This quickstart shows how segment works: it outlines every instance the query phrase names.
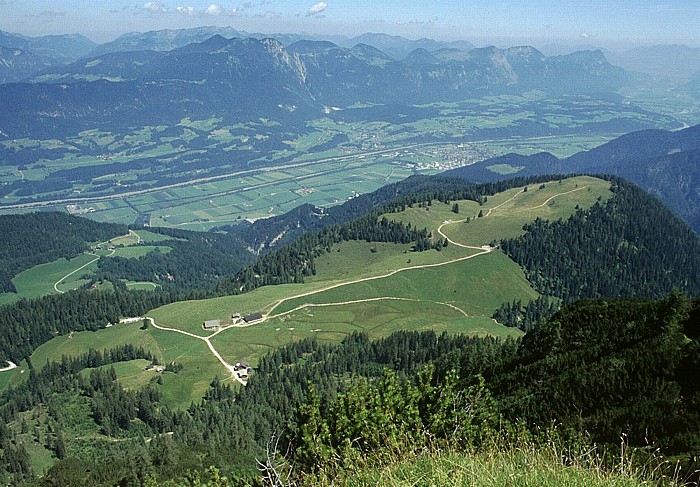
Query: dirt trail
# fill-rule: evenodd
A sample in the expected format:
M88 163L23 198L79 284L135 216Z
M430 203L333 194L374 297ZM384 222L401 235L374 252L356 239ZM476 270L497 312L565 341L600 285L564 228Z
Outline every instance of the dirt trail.
M489 253L495 249L488 246L479 249L481 252L439 263L410 266L393 270L385 274L357 279L335 284L322 288L297 295L284 298L277 301L267 313L263 317L263 321L267 320L271 315L274 310L282 304L288 301L320 293L330 290L358 283L387 278L405 271L439 267L467 260L482 255Z
M88 255L92 255L96 258L92 260L80 267L67 274L54 283L54 289L57 293L62 294L66 292L58 289L58 285L66 279L84 268L99 260L101 256L94 253L88 253ZM129 229L129 233L125 236L132 235L136 235L139 244L143 241L137 233ZM113 256L117 249L111 249L109 254L105 255L107 257ZM102 242L98 245L105 245L110 242ZM153 286L156 287L155 283Z
M539 205L534 207L528 208L528 210L540 208L546 205L552 200L557 197L579 191L580 191L589 187L587 186L583 186L569 191L556 194L547 199L546 201Z
M84 268L99 260L101 258L95 254L88 254L91 255L95 255L96 258L81 266L69 273L64 276L54 283L54 290L62 295L65 291L60 290L57 286L63 281L72 275ZM114 253L114 251L111 252Z
M488 212L482 217L487 217L491 215L492 211L496 210L500 208L506 204L512 201L519 195L525 192L524 190L521 190L512 197L498 205L494 207L489 209Z
M0 368L0 372L3 372L12 370L18 367L17 364L14 363L10 361L7 361L8 365L2 368Z
M404 267L379 275L361 278L334 284L314 290L283 298L275 302L269 310L261 319L249 324L238 323L223 327L210 335L205 337L182 330L157 325L153 318L146 317L154 328L161 330L179 333L206 342L212 353L231 374L234 379L244 385L247 383L235 373L232 366L226 362L211 342L211 338L231 328L242 328L260 324L271 319L282 317L305 308L338 306L387 300L420 302L422 300L411 298L391 297L387 296L329 303L306 303L289 310L273 315L274 310L286 302L354 284L387 278L405 271L439 267L468 260L491 252L496 249L487 244L481 247L469 246L452 240L441 231L446 225L462 223L462 221L444 221L438 229L438 233L451 244L463 248L480 251L476 253L439 263L416 265ZM585 186L572 190L556 194L547 199L543 204L527 209L534 209L543 207L556 197L582 190L589 186ZM520 191L504 202L490 209L484 216L489 216L491 212L503 206L524 192ZM464 310L450 303L436 302L434 303L447 306L459 312L465 316L469 316Z
M223 331L223 328L216 333L206 337L203 337L186 331L173 328L165 327L158 325L152 317L145 317L154 328L164 331L176 332L205 342L212 353L219 361L230 373L233 378L245 386L247 382L240 378L234 370L234 367L226 362L210 341L210 339L221 331Z

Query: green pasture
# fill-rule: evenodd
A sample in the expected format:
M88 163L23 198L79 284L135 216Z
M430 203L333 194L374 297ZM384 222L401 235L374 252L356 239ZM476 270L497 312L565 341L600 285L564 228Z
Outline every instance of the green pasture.
M149 332L158 344L162 358L161 363L165 364L174 361L183 365L182 370L178 374L168 373L163 373L162 377L163 383L161 387L164 401L169 404L185 408L193 402L199 402L216 375L226 382L232 381L229 371L213 356L204 341L173 332L159 330L149 326Z
M2 391L10 384L16 383L20 381L22 376L24 375L23 368L26 370L25 364L23 363L16 368L6 371L0 372L0 391ZM0 366L4 367L9 364L4 361L0 361Z
M135 233L140 238L142 242L148 243L152 243L161 242L167 240L180 240L169 236L144 230L140 230L131 232Z
M95 332L83 332L56 338L38 348L32 357L35 366L69 355L84 353L88 348L110 348L123 343L135 343L152 351L161 363L178 362L184 366L178 374L163 373L161 389L168 404L183 407L200 399L215 375L232 381L228 372L211 352L202 337L207 337L229 364L244 360L255 364L262 354L293 341L309 337L335 343L354 331L364 331L374 338L384 337L397 330L430 330L481 335L514 336L521 332L497 324L490 317L503 302L519 299L524 302L537 297L517 265L497 250L479 255L483 249L468 249L452 243L440 251L411 252L410 245L358 242L343 242L316 259L317 274L304 283L264 287L246 294L170 304L148 312L157 324L175 330L161 330L151 326L142 331L139 324L120 324ZM557 218L569 216L577 206L587 207L609 196L609 182L587 177L577 178L530 186L526 192L516 188L491 196L482 207L475 202L459 201L460 214L452 213L452 204L434 202L428 207L415 207L385 216L436 232L439 227L456 242L479 246L522 233L522 225L537 218ZM147 382L151 376L134 364L120 364L118 374L125 386L130 387ZM267 319L249 326L232 325L232 313L254 313L270 314ZM202 322L219 318L225 328L215 335L203 329ZM487 215L476 219L479 210ZM464 221L468 215L473 218L469 224Z
M42 431L42 427L48 419L48 415L45 407L39 406L31 412L20 413L21 420L26 425L27 433L19 433L15 441L22 444L27 451L33 470L38 473L42 473L52 466L56 461L53 451L46 448L43 436L46 432ZM35 432L38 430L43 432L42 437L38 439Z
M668 87L649 83L626 87L621 90L622 94L629 99L633 99L635 103L642 108L651 112L665 114L673 117L679 121L690 125L694 125L700 123L700 100L689 93L684 93L683 91L667 89Z
M233 177L187 188L176 188L137 197L130 201L138 211L151 213L151 225L174 227L205 231L218 225L235 223L244 219L259 219L282 214L304 203L309 203L319 206L327 206L343 202L353 195L353 191L361 193L371 192L384 185L404 179L413 173L411 168L398 166L389 159L378 157L340 163L333 161L306 166ZM311 187L313 192L305 194L299 190Z
M315 259L317 274L306 278L306 283L327 282L331 285L336 282L345 282L355 279L384 275L397 269L422 265L431 265L443 263L465 256L471 255L479 252L479 250L465 249L454 246L449 246L439 251L411 252L412 244L374 243L369 244L363 241L350 241L334 245L331 252L323 255ZM300 294L304 292L303 286L299 284Z
M140 290L147 291L152 291L158 288L158 285L150 282L142 282L124 281L128 289L136 291Z
M94 274L97 270L97 256L104 257L118 256L125 258L138 258L151 252L156 251L167 253L171 251L171 247L160 245L136 245L140 241L153 243L170 239L167 236L140 230L138 235L134 232L100 243L101 249L95 250L95 254L82 254L70 260L63 258L50 263L38 265L19 274L13 280L18 293L0 293L0 305L12 303L22 298L30 299L48 294L56 293L56 289L64 292L75 289L88 282L82 276ZM153 290L155 285L151 283L144 282L140 283L127 283L132 289ZM106 246L119 245L116 249L108 250Z
M295 341L310 338L336 343L354 332L365 332L373 339L385 337L398 330L433 330L437 332L460 333L476 335L518 336L522 332L504 327L483 316L465 316L451 307L426 300L384 300L378 301L305 308L286 315L244 328L230 328L213 338L212 342L216 348L230 364L244 359L254 365L264 353Z
M18 274L12 281L17 289L17 294L11 293L0 294L0 304L10 303L22 298L32 298L55 293L54 284L61 280L57 287L62 291L76 288L84 282L80 279L84 274L90 274L96 270L96 261L90 264L90 262L95 260L97 256L90 254L82 254L70 260L63 258L50 263L39 265ZM82 267L84 267L62 281L65 276Z
M587 208L596 203L599 197L603 203L613 194L609 191L610 182L583 176L565 180L561 183L554 181L545 184L545 189L538 189L540 185L530 185L528 192L522 192L522 188L512 189L501 194L489 197L487 203L478 209L469 207L470 213L461 211L461 203L459 216L463 218L470 217L470 223L457 223L445 226L442 231L453 240L470 245L481 245L496 240L514 238L524 233L523 225L539 217L546 220L555 220L566 218L574 212L576 207ZM479 211L483 211L484 217L478 218Z
M76 356L86 352L91 348L100 351L127 344L133 344L149 351L154 354L159 361L163 362L163 355L160 344L153 336L151 326L146 330L141 330L141 322L129 324L119 324L96 331L85 331L57 337L37 348L32 355L32 363L38 370L49 361L60 361L63 356Z
M128 234L113 238L104 244L117 246L120 245L125 246L134 245L138 244L140 239L138 235L130 231Z
M477 252L469 250L459 253L458 249L447 248L442 252L435 251L418 253L409 252L410 245L355 242L344 242L333 247L332 252L318 258L316 262L317 275L309 278L304 284L291 284L263 287L245 294L201 300L174 303L152 310L149 314L160 325L174 328L202 336L209 336L211 332L203 330L202 323L207 320L220 319L224 325L232 323L231 316L234 312L244 314L256 312L267 312L280 301L298 295L316 292L330 286L341 285L349 280L374 276L380 276L401 267L412 265L443 263L456 256L467 255ZM364 264L358 266L358 261Z
M464 200L456 202L459 206L459 213L452 212L453 201L447 205L435 200L430 206L407 208L404 212L387 214L387 218L412 224L416 228L428 228L435 236L437 228L444 223L442 230L446 235L456 242L477 247L504 239L516 237L524 233L523 226L539 217L548 220L554 220L567 217L573 213L576 207L588 208L600 200L604 202L612 195L609 182L595 178L582 176L561 180L556 180L544 183L544 188L540 190L540 184L529 185L527 192L523 192L523 188L514 188L492 196L488 196L483 206L473 201ZM484 217L477 217L481 211Z
M245 294L208 299L178 302L163 306L149 312L149 316L153 318L159 325L185 331L202 337L212 335L211 331L205 331L202 326L204 321L218 319L225 325L232 323L231 315L236 312L243 315L258 312L266 312L279 301L302 292L306 292L321 289L329 284L326 282L318 282L300 285L296 284L289 284L274 286L266 286Z
M499 251L495 251L488 254L477 256L471 259L449 263L440 266L405 270L385 278L354 283L310 295L288 300L274 309L274 315L279 315L302 307L307 304L320 304L359 301L365 299L395 298L412 299L455 306L470 316L481 316L489 318L503 302L521 299L525 302L537 297L537 293L532 289L518 266Z
M174 361L183 365L183 369L177 374L162 373L163 384L162 389L165 399L171 404L186 407L192 402L200 399L214 376L228 377L228 372L209 351L205 342L187 336L171 332L165 332L150 326L145 330L141 330L141 322L129 324L119 324L93 332L77 332L70 335L57 337L39 347L32 355L32 361L35 367L40 368L48 361L60 361L63 356L76 356L86 352L90 349L103 350L130 343L150 351L162 365ZM134 361L115 365L119 379L127 387L135 387L148 381L156 372L141 370L135 365L144 361Z
M124 388L134 390L139 389L147 385L158 373L153 370L146 370L146 367L152 362L142 359L137 359L129 361L106 365L98 368L103 369L114 368L118 378L118 381ZM92 369L85 369L83 373L88 374Z

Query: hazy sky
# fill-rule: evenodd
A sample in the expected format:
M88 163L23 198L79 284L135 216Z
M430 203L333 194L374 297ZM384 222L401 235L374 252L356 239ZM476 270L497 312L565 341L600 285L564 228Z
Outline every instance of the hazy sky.
M639 43L682 43L700 47L700 0L434 0L309 0L268 0L236 1L162 0L158 1L100 0L0 0L0 30L33 36L48 34L81 33L98 42L105 42L127 32L180 28L207 25L229 26L250 32L332 34L352 36L367 32L380 32L412 38L427 37L448 40L464 39L476 42L508 43L517 40L536 40L540 43L562 41L616 48Z

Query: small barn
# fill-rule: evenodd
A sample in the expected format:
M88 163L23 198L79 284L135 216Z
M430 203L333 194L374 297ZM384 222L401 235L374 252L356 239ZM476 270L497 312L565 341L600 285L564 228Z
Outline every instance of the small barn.
M220 320L208 320L203 323L203 328L206 330L214 330L218 329L221 325L221 324Z
M252 313L244 316L243 319L246 323L249 323L257 321L262 319L263 317L261 313L259 312L255 312L257 313Z
M236 312L233 312L231 316L232 320L236 320L241 318L241 314Z

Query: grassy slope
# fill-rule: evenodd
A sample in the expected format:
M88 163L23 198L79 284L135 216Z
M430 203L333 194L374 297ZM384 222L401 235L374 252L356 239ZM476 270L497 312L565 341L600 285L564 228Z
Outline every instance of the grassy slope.
M29 299L49 294L55 293L54 283L68 274L95 259L95 255L83 254L69 260L63 258L50 263L38 265L17 275L13 280L18 292L0 294L0 304L11 303L21 298ZM80 283L79 277L96 269L97 263L95 262L74 274L59 285L61 290L77 287Z
M64 336L58 337L38 348L31 357L35 367L42 367L47 361L59 361L63 355L74 356L85 352L90 348L102 350L128 343L132 343L152 352L161 363L175 361L183 365L183 370L176 375L169 373L163 374L163 391L165 400L172 404L188 405L192 402L200 399L214 376L218 374L223 377L225 372L221 365L209 352L205 342L162 331L150 327L146 330L140 329L140 323L120 324L95 332L84 332L74 333L72 337ZM136 385L148 380L154 373L149 371L138 375L132 366L123 370L117 369L120 380L125 380L125 386ZM15 380L24 379L17 376Z
M450 452L424 453L410 459L390 462L379 468L359 468L354 472L332 482L326 479L314 483L318 485L390 486L468 485L474 487L498 487L508 485L528 487L576 487L580 486L631 487L660 484L652 481L644 472L631 469L628 465L622 465L613 472L601 467L599 459L594 458L590 452L579 457L567 458L569 453L558 452L550 446L540 449L531 444L520 448L488 448L477 453Z
M520 268L498 251L459 262L448 262L480 252L451 245L441 251L410 252L410 246L346 241L316 261L317 275L304 284L265 287L243 295L176 303L149 312L158 324L205 336L211 335L200 326L204 320L221 319L225 325L231 322L231 313L272 312L270 319L249 327L232 327L215 336L211 342L229 364L244 359L254 364L263 353L292 341L312 336L334 342L355 331L365 331L374 339L402 329L504 335L520 333L496 324L489 317L501 303L515 299L529 300L537 295L529 286ZM522 225L537 217L552 218L567 217L577 205L585 207L594 203L597 197L608 198L608 182L582 177L560 183L554 181L541 190L532 185L525 194L516 188L494 196L482 207L473 202L460 201L460 214L453 213L450 205L434 202L429 211L422 208L407 208L406 212L387 216L436 231L447 220L456 221L442 229L454 241L480 246L496 239L522 234ZM103 348L125 343L136 343L153 351L163 362L175 360L185 366L179 374L163 374L165 402L183 407L200 398L214 376L228 377L228 373L209 351L204 341L173 332L154 329L139 330L139 324L117 326L96 332L76 333L73 338L59 337L39 348L32 357L36 366L64 355L81 353L89 347ZM412 266L445 263L440 267L401 271L389 277L323 290L331 286ZM475 217L482 208L485 212L501 204L487 216L463 223L467 216ZM131 370L127 382L146 380ZM556 197L543 205L551 196L580 188L580 190ZM342 302L376 299L343 305ZM325 306L302 306L308 303Z

